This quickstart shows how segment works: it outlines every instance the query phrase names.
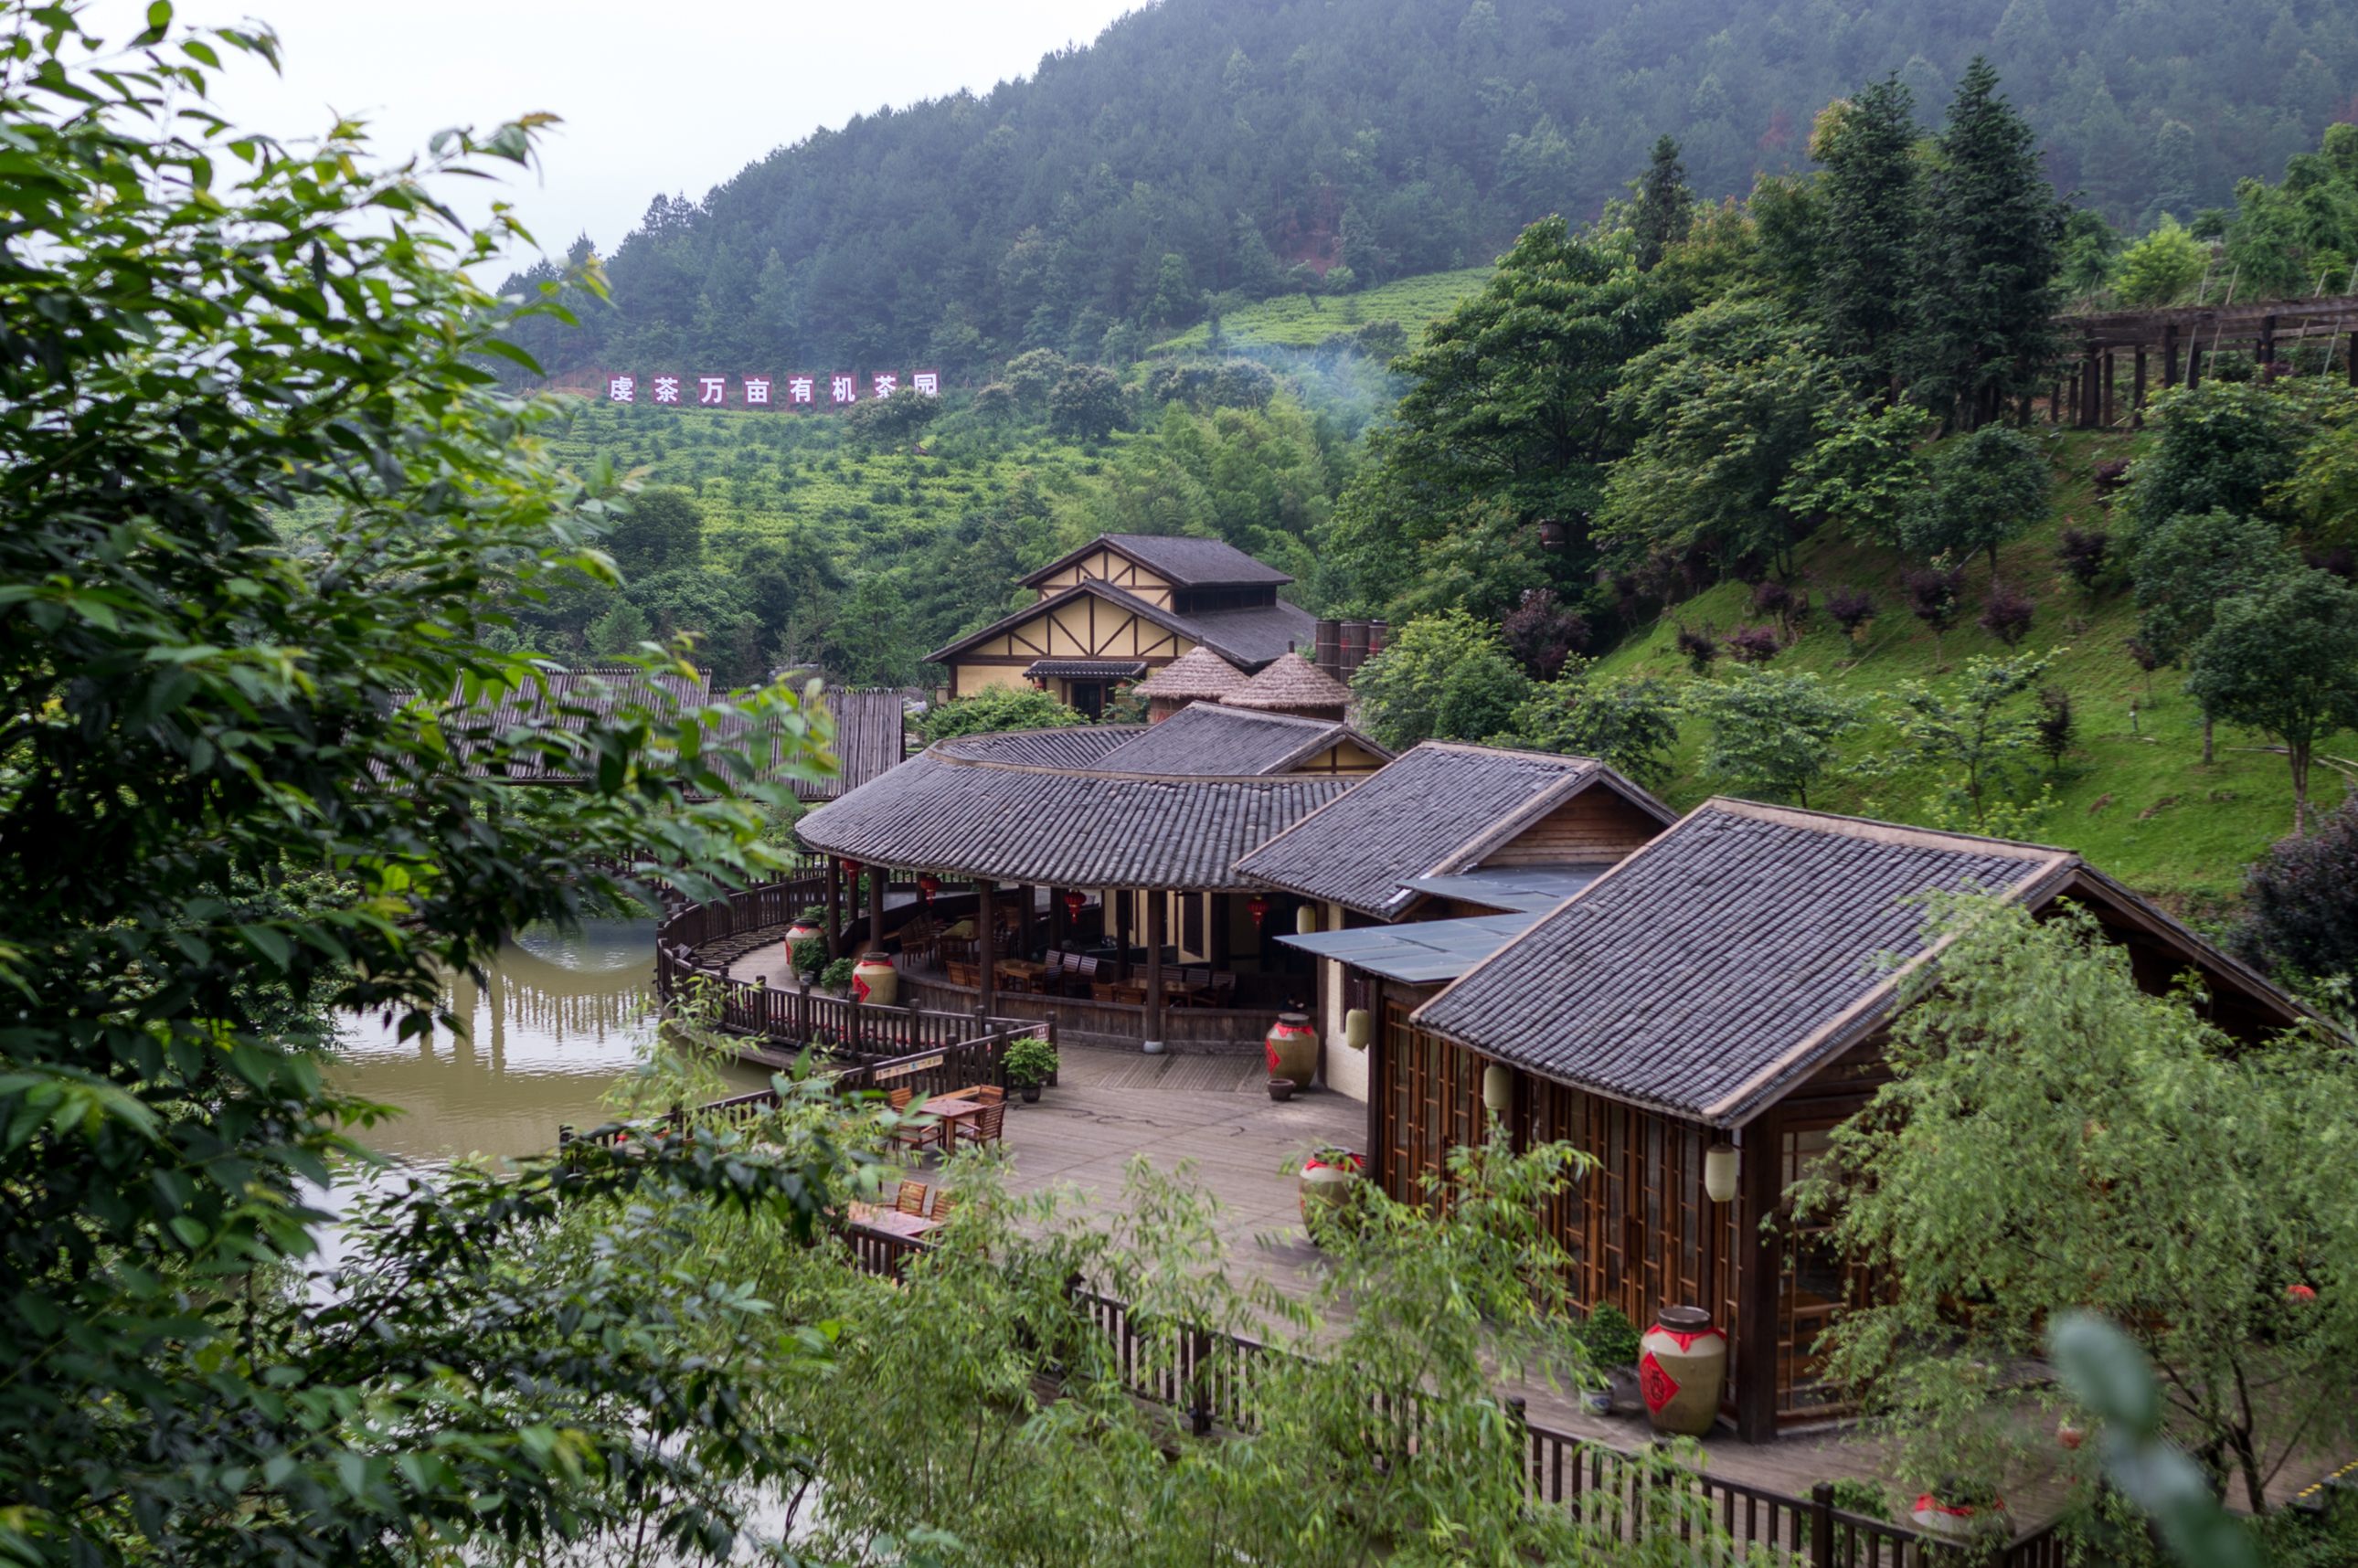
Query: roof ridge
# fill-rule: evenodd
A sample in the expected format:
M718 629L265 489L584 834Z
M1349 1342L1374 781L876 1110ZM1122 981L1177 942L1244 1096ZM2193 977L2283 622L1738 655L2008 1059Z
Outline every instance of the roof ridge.
M1713 796L1686 814L1689 818L1712 808L1804 831L1824 832L1927 849L1973 848L1976 852L1996 852L2013 859L2036 860L2058 854L2079 858L2078 851L2064 847L1920 827L1725 796Z

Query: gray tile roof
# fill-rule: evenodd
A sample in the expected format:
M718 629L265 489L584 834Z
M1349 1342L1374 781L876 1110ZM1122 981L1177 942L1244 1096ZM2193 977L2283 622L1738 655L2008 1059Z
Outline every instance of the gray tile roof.
M1077 725L1040 730L1002 731L962 737L949 743L959 755L974 760L1021 765L1068 769L1090 769L1106 752L1146 732L1143 725Z
M1283 585L1295 579L1220 540L1187 536L1105 534L1022 579L1025 583L1033 585L1079 558L1109 546L1178 588L1199 588Z
M815 850L899 868L1068 887L1128 887L1242 890L1253 886L1231 870L1237 858L1349 788L1350 779L1328 774L1283 774L1262 778L1148 777L1015 760L1040 756L1056 741L1139 733L1135 729L1091 728L960 738L937 743L925 753L799 820L796 832Z
M1334 958L1350 967L1413 985L1427 985L1455 979L1516 938L1540 917L1539 912L1522 911L1509 914L1354 928L1305 935L1279 934L1277 941L1317 957Z
M1292 643L1310 645L1314 640L1316 619L1299 607L1283 603L1248 609L1180 615L1112 585L1092 578L1017 611L925 655L925 663L947 664L968 648L1015 628L1076 597L1087 594L1207 647L1232 665L1250 672L1286 652Z
M1095 765L1102 771L1188 776L1249 776L1282 773L1342 741L1349 741L1378 756L1388 756L1381 747L1339 721L1314 719L1198 703L1175 713L1099 758Z
M1048 677L1093 681L1136 679L1144 676L1148 666L1144 661L1061 658L1042 658L1035 661L1023 671L1026 677Z
M1407 879L1455 872L1470 868L1486 851L1587 786L1611 786L1667 825L1676 814L1595 759L1428 741L1412 749L1358 785L1349 795L1248 857L1238 869L1260 881L1388 919L1396 918L1422 895L1401 885Z
M1548 1077L1694 1120L1737 1124L1872 1029L1893 992L1885 955L1903 960L1922 953L1920 892L1977 886L1991 892L2039 899L2079 864L2071 852L1725 800L1708 801L1416 1011L1415 1022L1487 1055Z

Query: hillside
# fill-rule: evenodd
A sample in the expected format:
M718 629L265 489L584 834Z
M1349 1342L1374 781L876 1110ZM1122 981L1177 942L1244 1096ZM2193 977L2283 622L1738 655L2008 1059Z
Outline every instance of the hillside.
M1934 123L1969 58L1986 52L2044 141L2049 178L2121 227L2230 202L2239 176L2273 176L2344 109L2358 81L2358 21L2345 6L2231 11L2215 0L2115 0L2051 8L2044 0L1902 0L1875 8L1837 0L1168 0L1122 17L1091 46L1045 57L1033 78L872 114L767 154L698 202L660 198L609 259L616 308L592 308L582 332L525 332L551 370L608 362L827 368L930 364L957 376L1030 347L1053 346L1077 358L1124 357L1159 329L1195 322L1209 295L1264 298L1347 266L1358 286L1487 263L1525 222L1553 211L1585 221L1638 172L1658 134L1680 138L1693 189L1707 198L1747 190L1757 171L1800 166L1819 107L1890 71L1913 89L1920 119Z
M2150 438L2072 433L2048 435L2059 484L2049 517L1999 554L2004 580L2037 601L2038 622L2017 651L2051 651L2057 656L2044 682L2071 694L2078 736L2053 786L2055 806L2026 831L2028 838L2081 850L2105 871L2193 916L2239 897L2244 867L2291 827L2292 791L2284 758L2253 748L2264 742L2222 727L2211 765L2201 763L2200 719L2172 670L2156 670L2149 682L2125 652L2137 618L2123 585L2086 597L2057 570L2054 548L2064 525L2107 526L2090 481L2093 462L2140 452ZM1898 579L1914 566L1890 548L1846 544L1826 529L1797 551L1797 580L1819 605L1802 637L1773 660L1773 670L1816 672L1846 690L1887 699L1902 680L1934 680L1934 637L1904 611ZM1601 658L1599 671L1684 676L1688 665L1674 645L1679 622L1725 632L1758 621L1742 584L1728 583L1677 606L1670 618ZM1920 822L1924 782L1850 779L1812 792L1812 807ZM1985 564L1969 568L1968 607L1956 627L1940 638L1942 661L1952 670L1971 655L2008 652L1973 623L1988 582ZM1855 644L1823 611L1828 589L1845 585L1870 592L1880 611ZM1695 772L1706 728L1694 722L1684 726L1670 801L1685 809L1714 792ZM1891 745L1891 727L1879 721L1844 749L1847 762ZM2341 795L2329 771L2320 767L2310 787L2328 806Z
M1460 300L1478 291L1491 276L1492 268L1486 266L1411 276L1336 298L1292 294L1257 302L1225 315L1219 321L1224 341L1238 350L1267 345L1311 350L1369 324L1389 320L1400 323L1407 341L1413 342L1425 324L1449 312ZM1179 355L1209 350L1212 326L1206 321L1159 339L1146 351L1150 356Z

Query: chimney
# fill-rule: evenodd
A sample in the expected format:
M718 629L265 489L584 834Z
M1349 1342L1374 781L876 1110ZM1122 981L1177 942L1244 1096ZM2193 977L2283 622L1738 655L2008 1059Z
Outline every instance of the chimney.
M1321 671L1336 679L1341 679L1341 622L1332 620L1321 620L1316 623L1314 664Z

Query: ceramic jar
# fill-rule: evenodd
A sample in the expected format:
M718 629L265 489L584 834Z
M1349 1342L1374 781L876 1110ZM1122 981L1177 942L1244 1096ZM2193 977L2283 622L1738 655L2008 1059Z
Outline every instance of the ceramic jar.
M1306 1014L1296 1012L1281 1013L1264 1038L1265 1051L1270 1077L1290 1079L1298 1087L1308 1087L1317 1066L1318 1038Z
M860 958L853 968L851 992L853 998L871 1005L894 1005L897 1000L897 971L887 955L880 951L869 951Z
M1640 1390L1653 1427L1660 1432L1700 1437L1711 1431L1718 1414L1728 1359L1726 1334L1713 1325L1708 1311L1699 1307L1682 1305L1661 1308L1656 1324L1641 1337L1639 1368Z
M2011 1536L2012 1525L2004 1499L1986 1487L1952 1478L1945 1479L1916 1498L1910 1512L1911 1520L1929 1537L1947 1541L1961 1541L1989 1538L2006 1539Z
M1305 1159L1298 1178L1299 1205L1305 1229L1315 1238L1318 1228L1326 1213L1347 1200L1351 1185L1362 1176L1365 1160L1357 1153L1332 1149L1320 1151Z

